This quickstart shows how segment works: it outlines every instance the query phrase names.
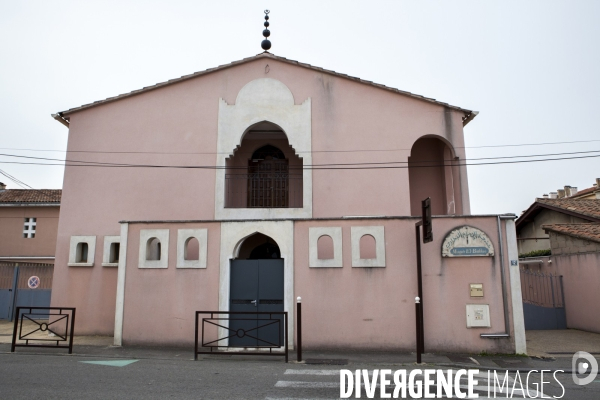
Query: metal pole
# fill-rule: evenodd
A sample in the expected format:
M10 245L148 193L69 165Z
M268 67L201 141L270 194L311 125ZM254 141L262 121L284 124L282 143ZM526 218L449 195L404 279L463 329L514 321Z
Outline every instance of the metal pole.
M288 363L289 352L288 337L288 312L284 312L285 333L285 363Z
M421 334L420 329L421 331L420 314L420 301L419 297L415 297L415 304L416 326L416 341L417 351L416 349L417 357L417 363L420 364L421 362Z
M197 360L198 358L198 320L199 314L197 311L195 314L195 341L194 356L194 360Z
M297 297L297 361L300 362L302 361L302 325L301 302L301 297Z
M21 307L17 307L16 310L16 316L14 319L14 324L12 341L11 348L11 352L14 352L15 350L17 331L19 319L19 316Z
M417 267L418 289L418 296L420 301L419 312L419 321L420 325L419 330L420 334L419 338L421 351L424 352L424 327L423 304L422 274L421 249L421 240L420 227L422 224L422 220L415 224L416 237L417 257Z
M75 318L76 308L73 308L72 310L71 321L70 338L69 343L69 354L72 354L73 345L74 335ZM62 313L62 309L60 312Z

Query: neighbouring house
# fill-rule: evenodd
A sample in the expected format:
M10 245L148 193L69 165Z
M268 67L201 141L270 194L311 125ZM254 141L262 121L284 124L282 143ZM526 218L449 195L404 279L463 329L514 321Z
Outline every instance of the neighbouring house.
M564 224L572 224L596 222L600 222L600 200L583 198L537 198L535 202L526 210L523 212L516 222L517 237L519 249L519 254L524 255L535 251L546 250L550 250L550 239L548 234L544 230L543 225Z
M522 353L526 351L514 215L471 215L463 129L478 113L474 111L264 52L252 57L54 114L54 118L69 129L68 152L87 168L66 164L56 252L52 306L77 307L76 333L114 335L115 344L194 344L196 310L287 312L290 337L294 343L296 297L303 298L303 346L310 348L413 350L415 346L415 299L417 292L415 225L420 220L421 200L431 197L434 241L422 245L425 346L427 351ZM207 330L215 344L259 348L268 333L257 332L258 339L246 334L254 328L223 321L220 328Z
M596 181L593 186L571 194L568 198L579 199L600 199L600 178L596 178Z
M526 324L532 323L539 329L556 329L555 321L557 313L564 321L558 324L564 327L600 333L600 321L594 308L600 301L600 231L600 223L574 223L542 225L542 227L549 236L551 256L530 258L521 260L521 266L525 269L523 283L523 298L545 298L546 307L540 307L540 301L525 307ZM550 279L553 283L551 287L543 287ZM556 307L551 307L552 300ZM527 284L528 279L531 284Z
M6 189L6 184L0 183L0 319L11 319L15 306L49 306L52 284L54 257L56 247L61 197L61 190L45 189L36 190L30 189ZM33 288L28 282L31 277L38 278Z

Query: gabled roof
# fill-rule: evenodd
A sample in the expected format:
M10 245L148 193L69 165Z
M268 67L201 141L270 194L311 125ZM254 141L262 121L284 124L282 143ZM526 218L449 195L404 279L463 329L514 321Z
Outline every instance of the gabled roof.
M0 204L15 203L54 203L59 206L61 199L62 190L58 189L8 189L0 192Z
M593 222L600 222L600 200L576 199L542 199L538 198L516 221L516 226L517 230L525 223L533 220L533 219L542 209L547 209L574 216Z
M548 233L549 231L574 237L581 239L592 241L600 243L600 223L595 223L585 224L579 223L581 224L560 224L542 225L542 228Z
M51 115L57 120L67 126L69 123L69 114L139 94L197 77L236 66L253 61L264 58L272 59L301 67L351 80L385 90L442 106L464 113L463 122L463 126L472 120L478 113L477 111L468 110L429 98L376 83L330 70L325 69L275 55L268 52L263 52L255 56L246 58L213 68L197 72L177 78L173 79L127 93L101 100L63 111Z

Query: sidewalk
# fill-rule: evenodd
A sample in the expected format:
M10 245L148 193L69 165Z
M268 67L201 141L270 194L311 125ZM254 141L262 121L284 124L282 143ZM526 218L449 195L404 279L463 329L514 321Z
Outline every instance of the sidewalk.
M529 356L466 354L424 354L422 358L423 363L441 368L448 367L528 371L532 369L556 370L560 369L570 372L573 353L584 350L599 359L600 355L600 334L571 330L558 330L556 331L527 331L527 341ZM133 346L112 347L113 338L108 336L74 336L73 356L79 356L105 358L193 360L193 346L181 348L167 347ZM361 366L371 365L397 367L415 366L416 358L415 353L383 352L324 351L303 351L303 364L309 368L313 365L334 365L344 368L352 369ZM220 354L216 355L199 355L198 359L202 361L216 360L231 361L265 361L282 362L283 357L249 356ZM0 321L0 353L10 353L10 344L12 339L13 323L6 321ZM51 354L68 356L66 349L28 348L16 348L16 354ZM296 352L290 352L289 357L290 363L296 363Z

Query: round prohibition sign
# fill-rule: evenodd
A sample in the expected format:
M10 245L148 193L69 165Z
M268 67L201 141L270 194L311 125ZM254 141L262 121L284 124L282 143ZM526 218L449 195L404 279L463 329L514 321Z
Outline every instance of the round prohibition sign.
M36 289L40 284L40 278L37 276L31 276L28 280L28 287L31 289Z

